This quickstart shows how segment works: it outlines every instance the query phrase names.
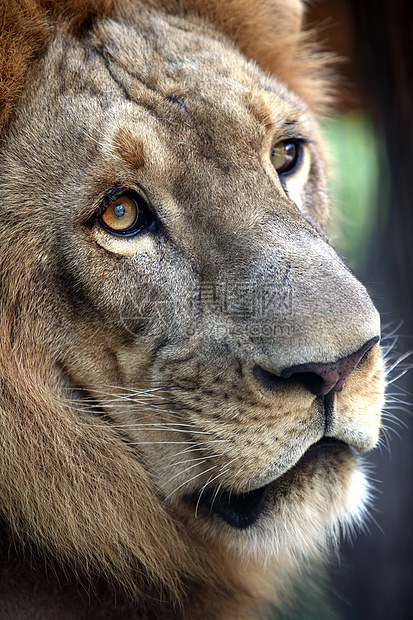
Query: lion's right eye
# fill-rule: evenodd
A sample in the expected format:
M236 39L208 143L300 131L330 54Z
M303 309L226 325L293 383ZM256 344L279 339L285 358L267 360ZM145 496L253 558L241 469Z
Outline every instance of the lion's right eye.
M127 195L122 195L110 204L110 205L102 214L99 219L102 226L110 232L119 235L133 235L140 231L144 226L148 224L148 210L144 204L140 205L138 201L131 196Z

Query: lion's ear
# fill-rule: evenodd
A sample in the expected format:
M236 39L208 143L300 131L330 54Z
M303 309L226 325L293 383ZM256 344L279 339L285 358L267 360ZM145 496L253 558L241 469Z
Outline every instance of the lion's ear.
M213 23L233 40L247 57L256 61L258 65L286 83L305 100L315 112L322 112L329 102L331 93L330 72L331 57L327 54L319 53L313 32L303 31L304 1L297 0L179 0L179 4L184 10L194 12L206 18ZM164 6L172 5L175 1L161 0Z

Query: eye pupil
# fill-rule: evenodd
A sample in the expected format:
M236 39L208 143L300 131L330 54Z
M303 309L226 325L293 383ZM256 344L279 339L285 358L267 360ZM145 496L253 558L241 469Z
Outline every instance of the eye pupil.
M118 204L114 206L113 210L114 214L118 217L123 217L125 214L125 207L122 205L124 204Z

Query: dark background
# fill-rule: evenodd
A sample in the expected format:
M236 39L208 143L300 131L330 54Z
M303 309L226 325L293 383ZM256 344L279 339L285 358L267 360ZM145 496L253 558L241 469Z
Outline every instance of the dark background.
M338 113L359 110L372 121L376 138L379 166L379 185L371 223L371 235L364 241L368 246L368 259L361 265L354 256L355 272L367 286L382 316L384 336L397 329L398 339L395 347L388 357L389 367L399 355L413 348L413 29L413 2L405 0L319 0L308 8L308 23L322 25L320 36L330 48L349 61L339 64L344 78L339 94ZM371 453L368 460L374 467L372 477L377 480L374 519L367 524L369 532L359 534L355 541L342 547L340 565L332 569L332 583L317 603L292 617L349 620L407 620L413 617L413 443L411 407L394 399L411 402L413 390L413 370L388 387L388 411L397 417L401 425L394 420L384 419L384 426L395 429L384 434L389 438L389 450L383 447ZM413 363L412 355L390 373L390 380ZM326 611L324 596L328 598L331 611ZM391 342L391 337L383 340L385 345Z

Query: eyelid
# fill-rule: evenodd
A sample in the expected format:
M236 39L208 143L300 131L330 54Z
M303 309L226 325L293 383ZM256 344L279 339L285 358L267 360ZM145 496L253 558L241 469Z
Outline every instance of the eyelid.
M308 144L312 144L315 142L310 139L295 133L293 134L285 133L278 135L273 139L272 144L272 149L278 144L282 142L295 142L304 145Z
M94 217L101 217L105 212L113 203L124 195L130 197L134 200L137 193L134 190L121 187L114 187L108 191L104 194L100 201L99 207Z
M116 182L112 187L101 194L96 203L96 209L94 213L94 217L100 217L110 205L120 197L125 195L130 197L138 203L143 203L151 210L150 202L143 188L139 186L118 184Z

